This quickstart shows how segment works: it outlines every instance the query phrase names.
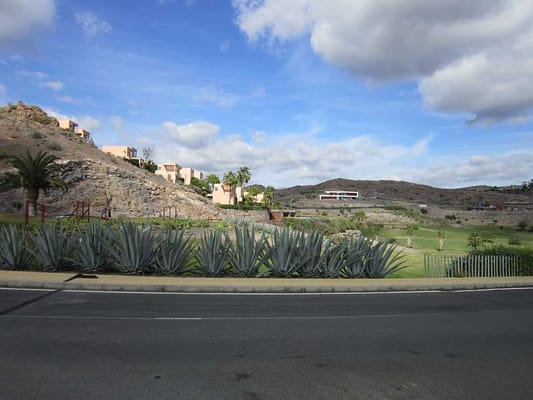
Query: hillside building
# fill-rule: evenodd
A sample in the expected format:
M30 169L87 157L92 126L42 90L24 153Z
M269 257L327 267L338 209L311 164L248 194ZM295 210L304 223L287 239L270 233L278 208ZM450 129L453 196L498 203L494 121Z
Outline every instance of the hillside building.
M181 166L175 163L162 163L158 165L157 169L155 172L156 175L160 175L165 179L173 183L178 183L182 181L180 174Z
M144 167L144 159L137 157L137 151L134 147L128 146L102 146L102 151L109 154L128 160L136 162L140 168Z
M329 190L324 192L324 194L319 195L319 199L322 200L358 200L359 198L359 193L356 191L349 191L333 190Z
M74 131L78 128L78 124L71 120L67 119L59 119L58 121L59 123L59 127L63 129L67 130L71 132L76 132Z

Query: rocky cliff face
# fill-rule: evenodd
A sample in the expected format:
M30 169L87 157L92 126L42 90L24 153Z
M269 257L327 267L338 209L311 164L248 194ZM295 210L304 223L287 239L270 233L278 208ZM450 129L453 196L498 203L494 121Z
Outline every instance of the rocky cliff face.
M147 171L138 168L116 157L103 153L91 143L84 142L73 133L59 128L57 120L49 116L38 107L21 104L0 108L0 174L12 169L9 160L10 156L20 154L29 149L32 153L41 150L57 155L64 167L63 179L68 183L68 192L64 193L58 190L53 190L39 198L39 203L46 205L48 214L53 215L72 211L75 203L81 201L91 203L91 213L97 215L109 204L113 216L122 216L135 217L160 215L165 209L168 216L169 207L172 211L172 216L198 218L223 217L224 211L216 208L207 200L196 193L192 188L181 185L175 185ZM20 213L24 203L24 193L20 190L0 190L0 213Z

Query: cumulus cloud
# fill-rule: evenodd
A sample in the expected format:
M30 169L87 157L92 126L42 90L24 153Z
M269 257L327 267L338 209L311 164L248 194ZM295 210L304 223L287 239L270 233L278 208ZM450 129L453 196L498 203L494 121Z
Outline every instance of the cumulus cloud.
M200 88L198 93L193 96L194 101L198 102L214 104L215 105L223 108L232 107L236 102L236 97L230 94L227 94L217 87L213 85L209 86Z
M179 125L170 121L162 122L162 126L168 137L170 138L180 145L190 149L197 149L201 147L204 147L218 135L220 129L217 125L203 121L198 121L183 125Z
M519 182L530 179L533 168L533 153L529 152L511 152L501 155L491 156L481 155L473 156L465 161L438 163L425 169L421 172L414 175L415 180L442 187L458 187L481 183L499 185L503 185L515 182Z
M46 88L50 89L54 91L59 91L63 89L64 85L61 81L53 80L49 80L51 81L46 81L41 83L40 86Z
M251 42L264 40L271 44L287 41L307 35L313 51L326 61L342 67L364 80L382 82L401 79L420 79L420 91L427 105L439 111L472 114L472 121L488 123L531 116L533 109L533 98L522 93L523 82L533 82L533 2L518 0L456 0L438 1L416 0L397 2L386 0L336 0L233 0L239 27ZM475 87L475 92L465 89L464 83Z
M78 123L80 127L89 131L91 131L99 129L102 125L102 121L98 118L87 115L83 115L77 119Z
M159 162L173 161L183 166L187 166L219 174L245 165L252 169L259 182L274 184L279 187L295 184L314 183L337 176L359 179L394 179L399 176L405 179L412 178L413 172L418 170L415 164L425 156L433 136L429 135L410 145L400 145L383 142L371 136L359 136L344 140L332 142L312 134L299 132L289 135L271 135L263 131L254 131L251 141L247 141L240 135L221 135L219 126L206 122L194 122L189 124L179 125L173 122L166 122L161 125L166 133L159 143L154 143Z
M54 0L2 0L0 3L0 50L17 48L20 44L31 38L34 34L43 30L50 29L53 25L56 10Z
M118 131L122 131L124 127L124 121L121 117L117 116L114 116L110 118L110 121L113 127Z
M91 38L104 34L108 33L112 31L112 27L110 23L101 19L93 13L88 11L84 11L75 14L75 18L77 23L83 30L86 35Z

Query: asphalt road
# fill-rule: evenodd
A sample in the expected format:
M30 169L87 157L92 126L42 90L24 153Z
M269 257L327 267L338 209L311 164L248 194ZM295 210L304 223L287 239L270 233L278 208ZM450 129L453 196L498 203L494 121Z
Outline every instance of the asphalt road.
M533 289L466 292L306 295L237 295L92 293L88 292L0 290L0 399L242 399L246 400L295 399L533 399Z

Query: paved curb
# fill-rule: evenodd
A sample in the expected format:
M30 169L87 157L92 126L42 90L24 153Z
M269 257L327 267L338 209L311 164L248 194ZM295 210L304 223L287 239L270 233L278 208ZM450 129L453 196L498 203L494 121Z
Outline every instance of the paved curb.
M533 277L501 278L426 278L404 279L283 279L261 278L195 278L126 276L120 275L96 275L96 279L91 279L63 273L49 273L6 271L0 271L0 287L63 290L123 291L146 292L216 293L341 293L358 292L425 291L429 290L442 291L533 287Z

